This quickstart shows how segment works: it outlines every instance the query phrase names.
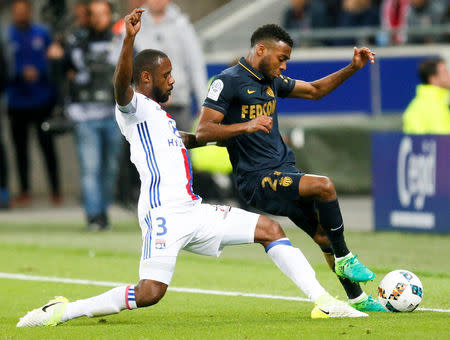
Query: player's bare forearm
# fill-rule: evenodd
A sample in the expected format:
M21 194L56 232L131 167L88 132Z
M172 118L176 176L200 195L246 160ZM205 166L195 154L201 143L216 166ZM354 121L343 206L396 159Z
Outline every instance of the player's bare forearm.
M305 82L297 79L294 88L291 92L288 97L291 98L296 98L317 100L323 97L331 92L341 85L341 84L355 73L358 70L350 64L347 66L336 72L318 80L311 82Z
M333 91L360 69L365 66L367 62L374 63L374 59L375 53L365 47L359 49L354 46L354 53L352 61L349 65L341 69L336 72L318 80L311 82L306 82L298 80L296 82L294 88L288 97L293 98L298 98L318 100Z
M122 48L118 63L115 70L114 79L114 92L115 98L118 104L123 106L128 104L131 100L133 96L133 91L131 87L132 73L132 58L134 41L134 37L125 36Z
M183 143L187 149L197 148L198 147L205 146L206 144L207 143L202 143L198 142L198 141L195 134L182 131L180 131L180 133Z
M246 132L246 123L241 123L229 125L222 125L221 123L224 117L224 115L220 112L211 108L204 106L200 115L199 122L195 133L197 140L201 143L206 143L211 142L222 141L236 136L242 134Z
M247 132L246 123L240 123L229 125L223 125L219 123L208 121L198 124L197 129L195 134L198 142L202 143L215 142L223 141Z
M246 133L253 133L257 131L262 131L266 133L270 133L273 125L273 121L271 117L265 116L261 116L246 122L227 125L220 124L225 116L220 112L208 107L203 107L200 117L196 132L196 138L201 143L213 142L215 141L219 142Z
M312 98L316 100L325 96L333 91L337 88L355 73L359 70L351 64L349 65L321 79L311 82L311 85L316 89L314 98Z
M117 103L122 106L129 104L133 96L133 90L131 86L133 63L133 48L135 36L139 32L141 25L141 16L144 11L143 9L134 9L131 13L124 18L126 31L118 63L117 64L114 76L114 92Z

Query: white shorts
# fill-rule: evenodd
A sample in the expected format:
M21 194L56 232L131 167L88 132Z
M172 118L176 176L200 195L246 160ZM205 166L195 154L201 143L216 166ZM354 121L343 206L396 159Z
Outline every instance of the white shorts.
M182 249L199 254L218 257L225 246L230 245L253 243L255 230L259 215L234 207L203 204L196 204L190 210L182 212L175 212L162 208L155 209L139 221L143 232L143 243L139 274L141 280L146 279L158 281L169 285L173 274L178 253Z

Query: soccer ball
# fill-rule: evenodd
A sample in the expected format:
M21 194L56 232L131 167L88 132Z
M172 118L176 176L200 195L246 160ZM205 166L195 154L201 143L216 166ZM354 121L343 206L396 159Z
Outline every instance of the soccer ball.
M392 312L410 312L416 309L422 300L423 296L423 287L419 278L413 273L407 270L396 270L387 274L381 281L378 288L378 298L381 304L388 310Z

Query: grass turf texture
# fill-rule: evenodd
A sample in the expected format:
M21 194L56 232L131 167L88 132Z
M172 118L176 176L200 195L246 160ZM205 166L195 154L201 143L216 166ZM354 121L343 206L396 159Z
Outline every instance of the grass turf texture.
M110 339L143 339L147 338L178 339L282 339L305 338L377 338L382 339L405 336L409 338L445 338L450 334L449 313L415 311L411 313L371 313L370 318L310 320L311 303L240 297L233 297L184 293L169 291L161 302L155 306L137 311L125 311L117 315L100 318L80 318L55 328L16 329L15 324L26 312L43 304L55 295L63 295L73 300L98 294L110 288L73 284L53 283L0 279L1 298L0 339L77 339L81 338ZM87 234L78 223L68 224L52 223L0 224L0 272L108 281L133 282L138 281L138 267L140 252L140 232L135 222L117 224L113 233ZM420 307L450 309L450 264L446 256L450 237L441 235L385 233L347 233L347 240L351 248L377 275L375 281L363 286L366 292L375 294L377 284L387 272L400 268L409 269L419 276L424 286L424 299ZM277 269L259 245L227 247L219 259L181 252L171 286L291 296L303 296L294 284ZM333 294L345 298L345 293L323 260L321 252L303 232L297 229L286 229L293 244L301 248L316 270L319 281Z

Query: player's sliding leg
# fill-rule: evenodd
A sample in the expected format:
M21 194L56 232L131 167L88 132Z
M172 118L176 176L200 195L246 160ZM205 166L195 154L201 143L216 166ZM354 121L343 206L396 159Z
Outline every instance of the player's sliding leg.
M373 298L371 295L367 295L360 287L359 283L337 276L346 293L351 306L360 311L387 311L378 300ZM329 240L320 225L318 225L313 239L320 247L327 263L331 270L335 273L335 257Z
M299 187L299 193L301 197L312 197L315 201L320 223L327 235L331 243L335 256L335 271L338 276L349 279L356 282L364 282L374 279L375 275L357 259L357 255L353 255L347 247L344 236L344 225L335 189L333 184L329 178L323 176L307 175L303 175L300 180Z
M141 280L137 286L123 286L114 288L102 294L89 298L72 302L63 297L58 297L50 301L45 305L30 312L20 319L16 327L50 326L54 326L70 320L84 316L92 317L115 314L125 309L132 309L154 305L164 296L168 286L161 282L150 280Z
M312 318L341 317L359 317L368 315L356 310L345 303L331 297L316 279L315 272L301 251L297 248L293 247L289 240L285 235L278 223L264 216L260 216L255 231L255 243L259 243L263 245L268 255L283 273L291 279L316 305L311 314Z

